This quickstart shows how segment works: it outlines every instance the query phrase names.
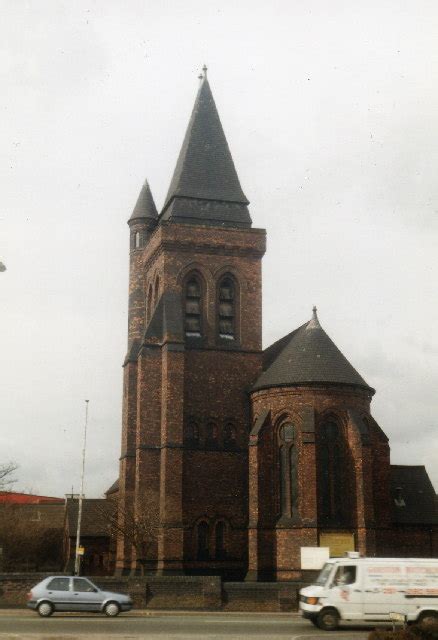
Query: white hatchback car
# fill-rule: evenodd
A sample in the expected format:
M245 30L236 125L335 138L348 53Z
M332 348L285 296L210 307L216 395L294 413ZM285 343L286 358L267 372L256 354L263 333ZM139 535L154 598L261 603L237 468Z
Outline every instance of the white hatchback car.
M37 611L40 616L47 617L51 615L56 611L73 611L101 612L111 617L117 616L122 611L129 611L132 607L132 599L127 595L104 591L99 588L88 579L84 577L50 576L34 586L28 594L27 606Z

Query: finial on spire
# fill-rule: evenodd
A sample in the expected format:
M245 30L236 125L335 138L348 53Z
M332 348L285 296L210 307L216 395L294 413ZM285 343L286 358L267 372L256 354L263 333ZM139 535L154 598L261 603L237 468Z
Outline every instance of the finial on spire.
M312 311L312 316L311 320L307 323L307 329L319 329L321 328L317 315L317 308L314 304Z

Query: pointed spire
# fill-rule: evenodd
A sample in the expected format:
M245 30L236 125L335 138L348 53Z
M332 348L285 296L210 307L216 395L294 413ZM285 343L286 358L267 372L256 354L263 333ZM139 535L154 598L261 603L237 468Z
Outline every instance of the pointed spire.
M249 203L242 190L215 104L207 77L207 67L204 65L198 93L161 216L162 220L171 220L190 223L250 227L251 221L247 207Z
M158 219L158 215L157 211L149 185L147 180L145 180L132 214L129 220L130 221L137 219L145 219L156 220Z
M312 314L312 318L308 323L306 327L307 330L312 329L321 329L321 326L318 319L317 312L317 307L313 305Z

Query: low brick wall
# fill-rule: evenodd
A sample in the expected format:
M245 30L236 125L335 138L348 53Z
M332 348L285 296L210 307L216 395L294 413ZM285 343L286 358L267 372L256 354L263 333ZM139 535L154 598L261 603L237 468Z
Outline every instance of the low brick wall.
M268 611L275 612L296 610L298 602L298 591L305 584L298 582L264 583L260 582L222 582L220 576L181 576L151 577L117 576L105 577L99 576L91 579L101 588L105 590L131 594L135 608L170 610L241 611ZM0 607L25 606L27 600L26 595L30 588L48 575L34 573L32 574L0 574ZM60 573L56 575L68 575Z
M0 574L0 607L11 606L24 606L27 601L26 595L33 586L48 576L55 574L47 573L6 573L4 574ZM61 573L56 573L56 575L68 575Z
M240 583L223 583L222 596L222 609L226 611L261 611L271 612L292 611L297 609L298 597L298 591L302 584L299 583L281 583L244 582Z

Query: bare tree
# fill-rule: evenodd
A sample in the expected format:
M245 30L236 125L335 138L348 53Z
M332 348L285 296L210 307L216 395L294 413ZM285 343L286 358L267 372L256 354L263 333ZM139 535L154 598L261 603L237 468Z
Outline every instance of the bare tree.
M154 549L157 543L158 529L158 509L153 508L138 498L135 506L129 499L123 506L116 497L108 497L105 504L100 508L100 515L114 543L118 538L122 537L133 547L141 575L144 575L146 567L154 561Z
M0 491L10 490L11 486L16 482L16 478L14 476L15 471L18 469L18 465L13 462L9 462L5 463L0 463Z

